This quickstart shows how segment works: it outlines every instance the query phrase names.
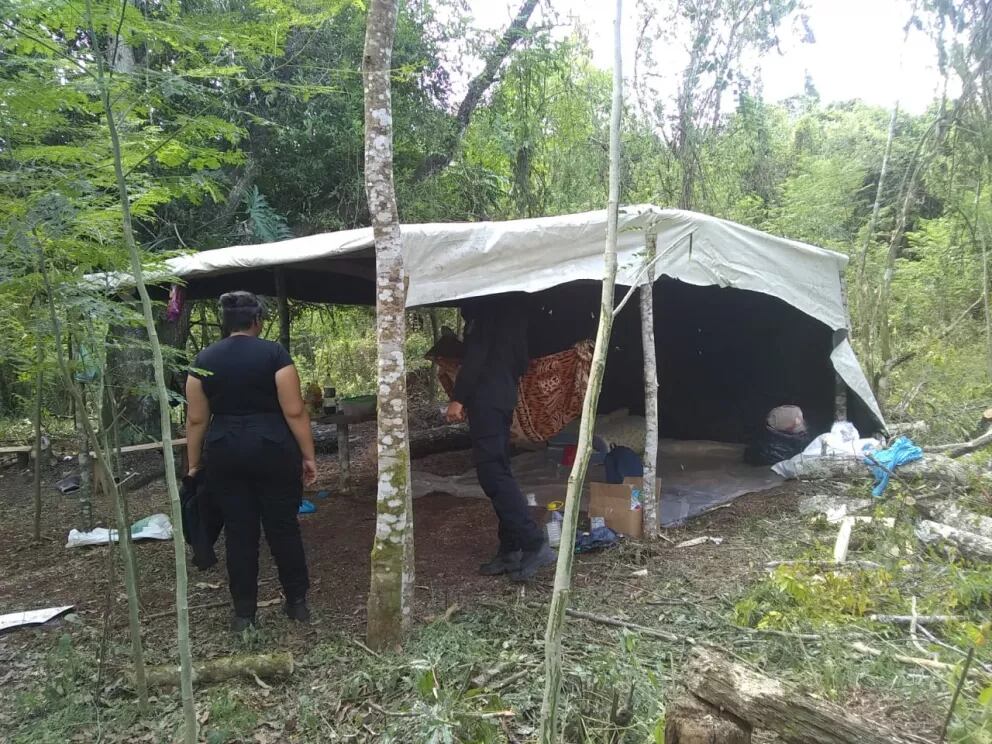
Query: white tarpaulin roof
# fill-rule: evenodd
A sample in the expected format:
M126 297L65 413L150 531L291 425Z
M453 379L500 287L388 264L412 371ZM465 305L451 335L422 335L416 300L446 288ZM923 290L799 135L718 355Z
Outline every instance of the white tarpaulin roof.
M835 330L848 328L840 276L849 259L841 254L774 236L732 222L692 212L639 205L620 209L617 283L642 283L645 236L649 231L656 233L659 258L655 273L698 286L714 285L749 290L777 297ZM405 269L409 278L408 307L513 291L534 292L576 280L601 280L607 216L603 210L563 216L499 222L417 224L402 227ZM229 247L170 259L167 264L170 274L189 280L275 266L313 267L333 271L331 260L361 255L368 258L374 245L371 227L297 238L276 243ZM835 368L854 393L861 397L881 423L884 419L850 345L844 340L830 356Z

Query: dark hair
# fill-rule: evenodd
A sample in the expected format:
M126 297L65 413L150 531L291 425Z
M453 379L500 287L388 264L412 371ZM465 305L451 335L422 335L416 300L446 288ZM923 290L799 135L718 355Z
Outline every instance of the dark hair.
M222 319L222 327L225 334L247 330L257 322L261 321L265 315L264 306L257 296L247 291L235 291L223 294L220 298L220 304Z

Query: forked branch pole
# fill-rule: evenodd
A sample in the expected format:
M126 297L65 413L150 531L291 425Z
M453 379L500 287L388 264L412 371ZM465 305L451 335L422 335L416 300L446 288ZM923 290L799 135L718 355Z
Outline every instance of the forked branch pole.
M622 0L616 0L616 14L614 24L614 60L610 134L609 195L607 213L607 230L599 321L593 358L582 412L576 457L568 482L562 527L561 546L573 545L578 519L581 495L591 456L594 423L605 367L614 314L614 294L617 269L617 244L620 185L620 128L622 108L621 20ZM545 639L545 683L538 739L543 744L555 744L560 740L558 715L561 690L562 666L562 639L565 615L569 602L573 557L573 551L565 547L559 550Z

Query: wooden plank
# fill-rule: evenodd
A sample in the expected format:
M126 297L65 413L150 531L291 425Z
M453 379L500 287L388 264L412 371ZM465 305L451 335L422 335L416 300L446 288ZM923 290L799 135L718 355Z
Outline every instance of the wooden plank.
M0 454L29 453L34 449L32 445L23 445L21 446L12 446L0 447Z
M159 450L163 449L163 441L124 446L120 448L121 455L135 452ZM172 440L172 447L183 446L187 444L186 438ZM95 453L91 451L90 456L95 457Z

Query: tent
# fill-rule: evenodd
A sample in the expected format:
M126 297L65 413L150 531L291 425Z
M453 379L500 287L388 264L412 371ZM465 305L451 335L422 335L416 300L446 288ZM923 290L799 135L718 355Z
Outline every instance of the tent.
M618 295L646 280L644 253L648 234L657 236L655 299L663 435L675 438L743 441L770 408L787 402L801 405L814 428L825 429L833 419L838 392L857 427L866 432L884 427L882 414L847 338L848 322L842 275L848 257L702 214L638 204L620 209ZM594 334L607 218L605 210L564 216L497 222L417 224L402 226L409 307L452 304L475 296L522 292L532 295L531 355L555 352ZM190 298L212 297L235 288L273 296L280 282L289 298L343 304L374 303L374 243L371 227L297 238L274 243L223 248L169 259L163 273L183 280ZM643 407L638 304L632 301L617 318L600 408ZM111 284L127 282L119 276Z

